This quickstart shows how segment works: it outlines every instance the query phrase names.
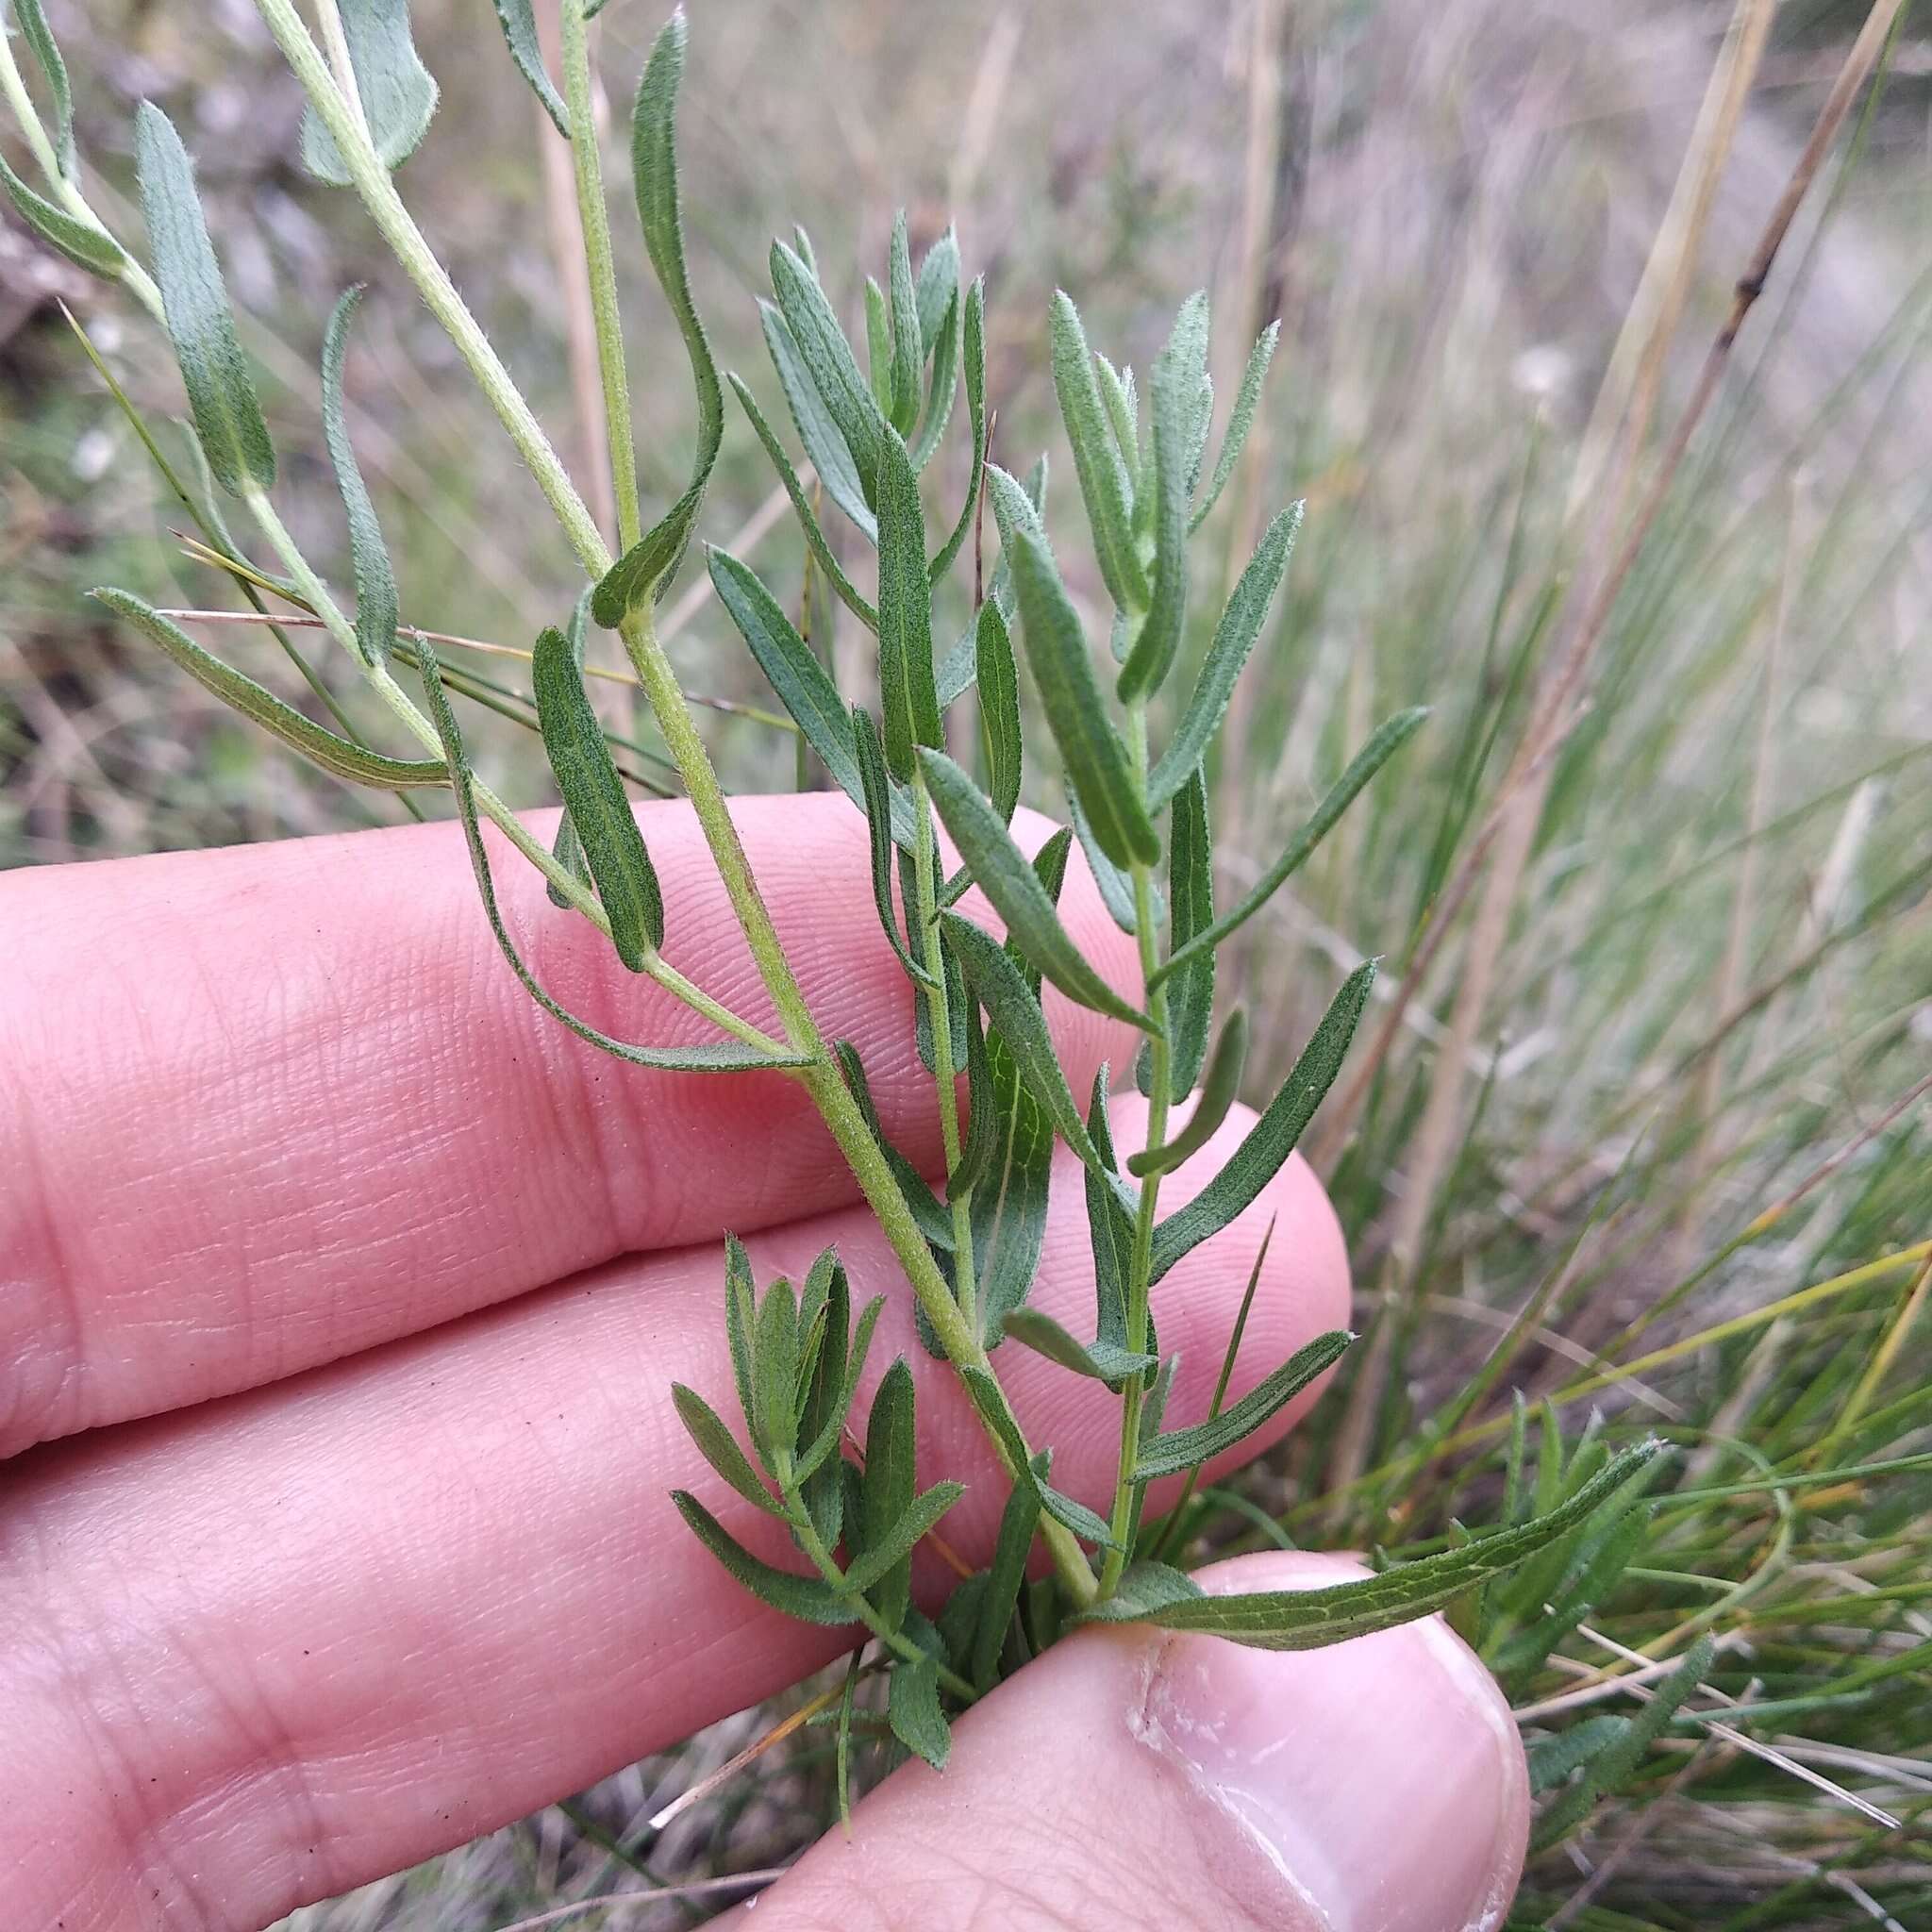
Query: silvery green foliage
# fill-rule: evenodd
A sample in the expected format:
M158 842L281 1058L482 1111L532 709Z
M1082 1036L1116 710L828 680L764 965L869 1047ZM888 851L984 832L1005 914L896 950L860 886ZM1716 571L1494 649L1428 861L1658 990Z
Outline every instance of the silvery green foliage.
M876 647L863 691L846 691L758 573L719 547L705 552L716 596L813 757L868 824L874 905L902 973L949 1157L936 1186L889 1139L851 1042L773 1044L749 1035L675 1050L615 1040L569 1011L534 978L501 918L479 817L487 808L451 697L463 690L426 641L401 642L397 581L349 437L342 394L354 291L330 321L322 356L323 422L343 498L358 599L351 646L368 675L405 706L391 663L415 665L430 758L394 758L325 730L123 591L102 599L216 695L344 781L384 788L450 787L493 937L531 996L591 1047L645 1069L794 1076L841 1096L897 1191L889 1206L942 1298L920 1305L925 1343L955 1372L1010 1479L991 1559L937 1601L916 1601L914 1556L963 1491L950 1475L921 1484L916 1376L902 1357L863 1395L879 1300L855 1314L840 1257L824 1253L802 1281L758 1281L742 1245L726 1241L720 1293L738 1420L700 1390L673 1391L696 1452L730 1495L789 1534L795 1563L760 1557L692 1491L674 1497L691 1531L738 1581L778 1613L861 1633L889 1679L884 1718L906 1749L942 1766L952 1716L1076 1621L1145 1624L1280 1649L1327 1642L1437 1610L1526 1562L1492 1593L1504 1661L1533 1668L1630 1559L1652 1450L1544 1460L1534 1506L1492 1532L1329 1591L1208 1596L1167 1563L1203 1465L1241 1445L1338 1361L1351 1338L1323 1334L1227 1402L1239 1322L1208 1413L1169 1416L1177 1358L1159 1345L1157 1288L1181 1257L1222 1235L1280 1173L1341 1066L1375 976L1373 961L1347 976L1284 1083L1224 1158L1212 1153L1242 1079L1249 1028L1239 1008L1216 1020L1215 952L1285 884L1424 720L1407 709L1379 726L1235 907L1216 911L1207 774L1236 682L1268 629L1302 513L1292 505L1270 523L1224 606L1206 603L1188 549L1239 463L1276 345L1272 325L1253 348L1212 465L1208 300L1183 303L1146 384L1094 352L1072 297L1058 293L1042 330L1085 531L1077 581L1105 587L1105 651L1074 596L1046 517L1046 458L1023 481L990 462L985 291L946 229L917 258L901 213L855 343L802 230L771 245L771 298L759 304L773 399L737 373L724 377L791 502L809 563ZM657 37L634 100L631 157L641 239L691 365L698 438L688 484L533 648L531 709L565 812L548 881L563 917L594 914L627 969L659 973L677 928L583 676L586 619L635 638L693 541L724 431L724 390L688 277L675 135L687 31L679 14ZM182 141L159 108L142 107L135 142L151 261L208 474L258 511L275 484L275 456ZM1024 1440L999 1378L1008 1342L1119 1400L1124 1453L1105 1511L1054 1486L1054 1444ZM423 141L437 98L401 0L355 0L341 15L375 162L393 170ZM1108 1069L1081 1106L1058 1058L1041 1002L1043 984L1137 1030L1151 1144L1123 1162L1108 1127ZM1057 1147L1080 1173L1095 1263L1091 1336L1031 1308ZM1140 945L1141 985L1117 988L1082 954L1058 908L1075 835L1111 914ZM1577 1778L1557 1825L1635 1767L1679 1691L1546 1774ZM8 195L52 246L108 275L130 259L122 243L8 173ZM529 0L497 0L507 47L564 139L587 139L541 64ZM12 3L55 102L60 168L75 166L66 74L37 4ZM1010 829L1028 775L1072 822L1029 858ZM350 181L349 158L312 116L303 152L324 179ZM1185 1207L1162 1210L1161 1180L1185 1159L1210 1163ZM1175 1510L1145 1519L1149 1483L1185 1478ZM1059 1580L1027 1585L1029 1556L1046 1539ZM216 511L206 512L212 552L241 564ZM973 886L1002 922L996 936L963 907ZM944 871L941 827L962 863ZM1040 704L1023 702L1022 658Z

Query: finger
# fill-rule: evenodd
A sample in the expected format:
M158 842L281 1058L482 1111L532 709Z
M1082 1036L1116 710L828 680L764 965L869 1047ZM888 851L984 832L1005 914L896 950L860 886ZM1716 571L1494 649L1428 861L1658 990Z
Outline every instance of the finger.
M0 1450L261 1383L517 1294L618 1255L762 1227L857 1197L847 1170L799 1084L782 1075L680 1076L622 1067L570 1035L529 1002L497 953L452 824L24 874L0 881L0 923L11 951L0 1005ZM858 1042L890 1131L916 1161L938 1159L937 1112L913 1052L910 996L874 912L864 822L841 797L818 793L739 801L733 809L779 933L825 1036ZM491 836L508 922L556 996L610 1033L657 1044L715 1039L715 1029L652 982L628 974L587 921L548 906L540 877ZM770 1011L709 854L686 806L663 803L641 811L671 914L666 957L716 995L759 1021ZM1124 1065L1132 1033L1050 993L1046 1008L1078 1091L1104 1057ZM1133 955L1078 866L1066 882L1066 922L1091 959L1126 984Z
M35 1452L16 1464L0 1532L0 1678L10 1690L0 1742L0 1896L72 1904L75 1932L108 1924L131 1884L158 1891L159 1923L249 1926L513 1819L795 1679L852 1641L779 1619L733 1584L690 1537L666 1493L687 1485L772 1560L798 1564L770 1523L710 1478L673 1416L668 1384L683 1379L732 1413L719 1256L710 1246L627 1262L277 1387ZM1339 1233L1320 1186L1301 1166L1288 1169L1243 1218L1175 1266L1159 1290L1162 1341L1184 1357L1171 1413L1180 1422L1203 1415L1235 1308L1270 1217L1279 1217L1233 1386L1238 1392L1342 1312L1348 1286ZM872 1354L873 1385L895 1350L912 1360L921 1385L921 1474L964 1477L969 1496L942 1527L968 1558L985 1559L1005 1490L951 1375L918 1347L904 1300L894 1300ZM1102 1507L1113 1483L1118 1404L1102 1390L1009 1344L996 1360L1032 1441L1056 1448L1055 1481ZM859 1297L904 1287L870 1217L851 1208L761 1238L760 1278L837 1241ZM1039 1289L1041 1306L1091 1333L1092 1286L1077 1170L1060 1169ZM1231 1149L1239 1121L1172 1183L1184 1199ZM1122 1139L1131 1148L1138 1101L1123 1106Z
M1074 1929L1114 1924L1220 1932L1485 1932L1502 1923L1520 1874L1529 1820L1526 1770L1506 1702L1479 1661L1438 1618L1313 1652L1265 1654L1209 1638L1127 1629L1078 1632L959 1719L943 1775L916 1762L899 1771L856 1810L851 1837L832 1833L757 1903L757 1925L783 1932L835 1926L853 1932L950 1932L991 1924ZM1274 1553L1216 1567L1201 1579L1212 1590L1312 1588L1365 1573L1342 1557Z

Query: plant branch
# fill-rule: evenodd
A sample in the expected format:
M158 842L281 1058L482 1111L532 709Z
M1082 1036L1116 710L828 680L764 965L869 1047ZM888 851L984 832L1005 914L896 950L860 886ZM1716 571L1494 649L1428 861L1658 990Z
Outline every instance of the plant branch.
M789 1045L810 1061L798 1072L848 1162L950 1357L958 1367L985 1367L983 1355L813 1021L757 886L713 766L656 630L654 608L634 608L620 627L621 638L676 766ZM255 0L260 14L341 153L352 182L394 255L458 351L548 499L588 574L601 579L613 560L591 514L516 384L413 220L364 131L359 129L291 0ZM1050 1521L1043 1531L1069 1590L1082 1606L1093 1596L1093 1574L1077 1542L1063 1526ZM555 862L520 827L506 833L549 876ZM477 804L491 818L504 807L479 783ZM397 688L395 695L425 733L434 730ZM1004 1464L1009 1457L991 1422L985 1428Z
M559 10L566 103L572 128L571 144L601 379L616 510L619 552L628 551L641 539L642 529L629 391L610 232L592 105L588 36L582 0L562 0Z

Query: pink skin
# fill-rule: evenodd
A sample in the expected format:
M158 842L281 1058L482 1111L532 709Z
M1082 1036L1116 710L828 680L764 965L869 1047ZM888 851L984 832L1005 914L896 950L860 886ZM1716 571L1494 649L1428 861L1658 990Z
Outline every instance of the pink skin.
M785 1078L647 1075L603 1059L531 1008L493 951L451 826L30 874L0 879L0 1454L14 1453L0 1497L0 1887L13 1923L79 1932L251 1926L516 1817L794 1679L850 1641L775 1619L732 1585L683 1530L665 1493L683 1483L775 1557L766 1524L704 1472L670 1409L675 1379L732 1408L719 1315L719 1234L745 1232L762 1278L837 1241L859 1295L890 1294L871 1375L904 1352L921 1375L925 1469L970 1479L944 1534L969 1558L988 1548L1000 1488L955 1387L918 1347L898 1271L807 1099ZM822 1024L860 1043L892 1136L928 1166L939 1155L931 1100L910 1051L907 991L874 920L860 827L841 800L744 800L738 816L773 912ZM1279 1217L1235 1391L1347 1310L1347 1262L1320 1184L1297 1161L1230 1230L1177 1266L1159 1292L1163 1342L1184 1356L1174 1415L1202 1414L1235 1305L1270 1217ZM708 1038L702 1022L619 967L584 922L550 910L527 867L498 865L508 916L552 990L598 1024L643 1041ZM755 1017L766 1008L688 812L666 805L644 817L672 912L671 960ZM1024 1425L1057 1449L1056 1480L1096 1506L1111 1487L1114 1413L1104 1392L1012 1348L1000 1358ZM1091 1322L1091 1274L1078 1186L1060 1170L1039 1301L1076 1327ZM1132 1034L1049 995L1049 1014L1077 1089L1103 1058L1127 1065ZM1076 868L1065 904L1076 940L1117 983L1132 984L1130 949ZM1076 1659L1141 1640L1083 1639L1038 1674L1039 1708L1095 1694ZM897 1780L878 1801L880 1856L917 1843L922 1804ZM1176 1203L1212 1173L1246 1128L1238 1119L1169 1186ZM960 1731L993 1738L1027 1702L1006 1691ZM968 1802L992 1745L963 1753L946 1802ZM1115 1112L1123 1142L1138 1146L1145 1111L1131 1096ZM1491 1721L1467 1698L1443 1723L1475 1738ZM1441 1665L1390 1650L1395 1682Z

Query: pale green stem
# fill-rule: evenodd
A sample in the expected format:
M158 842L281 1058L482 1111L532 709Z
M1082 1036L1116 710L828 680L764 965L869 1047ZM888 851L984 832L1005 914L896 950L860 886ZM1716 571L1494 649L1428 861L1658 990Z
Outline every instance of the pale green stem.
M76 219L113 239L76 184L60 172L58 158L15 59L9 37L0 29L0 89L8 102L24 138L53 195ZM128 255L118 277L157 322L162 319L162 305L158 290L150 275Z
M961 1161L962 1141L951 1034L950 1006L937 914L938 854L923 768L915 763L912 785L918 828L915 852L916 910L921 954L932 984L927 991L943 1152L949 1185ZM955 1241L955 1294L970 1330L978 1331L971 1210L973 1189L967 1188L950 1197Z
M610 450L620 554L639 542L642 529L630 401L613 252L591 100L588 33L580 0L561 0L560 18L566 102L572 127L571 139Z
M985 1358L815 1025L762 902L711 763L646 608L631 612L619 631L678 771L759 973L792 1048L812 1058L801 1074L951 1359L960 1366L985 1367ZM404 205L387 171L351 113L291 0L255 0L259 12L340 150L354 186L396 258L466 363L549 502L588 574L601 579L613 561L593 519L527 404ZM1071 1594L1083 1606L1094 1596L1093 1572L1072 1534L1050 1519L1041 1529ZM1008 1462L997 1431L989 1424L987 1431L1005 1464Z
M1150 1091L1145 1143L1153 1148L1166 1141L1171 1070L1166 984L1156 979L1159 959L1151 868L1137 861L1132 868L1138 944L1147 1011L1156 1027L1150 1041ZM1114 1547L1108 1548L1099 1582L1102 1596L1117 1585L1127 1557L1126 1543L1134 1520L1135 1476L1144 1400L1144 1374L1128 1377L1124 1395L1118 1470L1109 1526ZM1161 1175L1155 1172L1141 1182L1124 1293L1128 1350L1144 1353L1147 1339L1153 1238ZM1144 783L1146 735L1144 707L1137 707L1130 721L1136 762Z
M392 252L463 358L558 518L589 575L601 578L612 560L593 519L517 386L409 214L387 171L344 98L291 0L257 0L258 9L338 148L352 183Z

